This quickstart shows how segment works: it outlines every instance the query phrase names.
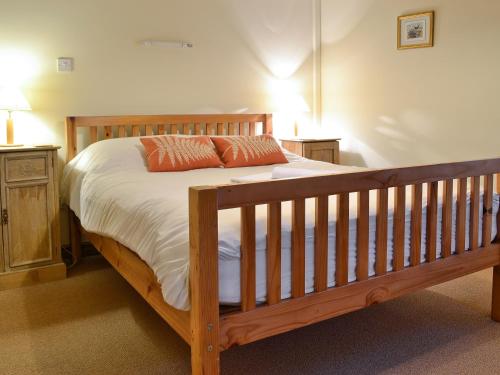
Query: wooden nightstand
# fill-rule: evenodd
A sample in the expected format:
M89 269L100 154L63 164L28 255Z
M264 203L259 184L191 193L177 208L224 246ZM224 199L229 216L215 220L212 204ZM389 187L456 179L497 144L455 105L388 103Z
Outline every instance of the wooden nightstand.
M338 164L339 162L339 138L329 139L282 139L282 146L286 149L291 152L309 159L321 161Z
M22 286L40 282L66 278L66 268L61 259L58 182L57 173L57 151L59 147L51 146L42 147L22 147L0 148L0 189L2 236L0 240L0 290Z

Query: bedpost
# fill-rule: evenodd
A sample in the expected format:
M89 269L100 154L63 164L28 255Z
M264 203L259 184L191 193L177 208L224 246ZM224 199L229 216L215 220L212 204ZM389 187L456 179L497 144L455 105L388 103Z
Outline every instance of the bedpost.
M498 266L493 267L493 276L492 299L492 305L491 316L494 321L500 322L500 265L496 265ZM497 215L497 233L496 242L500 242L500 208ZM500 194L500 173L496 175L496 190L497 194Z
M69 214L69 219L70 241L71 251L72 255L72 259L73 265L77 263L81 258L81 240L80 223L78 218L68 206Z
M265 114L265 118L263 126L263 134L267 134L272 135L273 133L272 114Z
M500 207L497 213L497 235L495 241L496 242L500 243ZM499 196L500 194L500 173L496 174L496 192Z
M500 265L496 265L498 266L493 267L493 277L492 300L492 305L491 316L492 320L497 321L495 322L500 322Z
M189 229L190 251L190 287L191 309L191 357L192 373L196 375L208 375L219 374L219 307L218 274L218 220L217 189L210 187L190 187L189 192Z
M73 159L76 155L76 133L75 118L73 117L66 117L65 124L66 122L66 161L68 162Z
M72 255L72 259L73 265L79 261L81 257L81 241L80 224L79 220L75 214L68 207L69 215L68 214L69 223L70 239L70 243ZM66 163L73 159L76 155L76 136L75 117L66 117L65 121L66 129Z

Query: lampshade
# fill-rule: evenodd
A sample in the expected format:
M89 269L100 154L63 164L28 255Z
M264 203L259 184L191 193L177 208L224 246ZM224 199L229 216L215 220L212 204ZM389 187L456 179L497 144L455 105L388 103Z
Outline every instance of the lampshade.
M19 89L15 87L0 87L0 110L15 111L30 111L31 107L29 103Z

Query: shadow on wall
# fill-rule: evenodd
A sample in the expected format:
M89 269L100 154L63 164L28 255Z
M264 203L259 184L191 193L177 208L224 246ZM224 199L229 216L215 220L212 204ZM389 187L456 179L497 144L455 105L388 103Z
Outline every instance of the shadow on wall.
M233 25L234 32L240 35L242 41L260 64L268 81L267 94L268 105L274 115L274 135L279 138L293 136L293 124L299 124L304 127L309 127L311 123L312 82L312 18L313 0L275 0L271 2L264 0L256 0L248 2L229 0L219 0Z
M438 141L429 136L433 127L438 127L436 119L431 118L416 120L409 119L404 116L399 119L391 118L391 123L387 122L388 116L380 116L376 120L369 116L360 116L355 114L346 119L338 113L330 113L325 116L327 124L336 130L336 134L341 138L341 164L380 168L387 168L397 166L408 166L426 163L429 159L433 162L448 161L453 161L452 156L444 153ZM461 159L456 157L455 161Z
M322 26L322 43L331 44L338 42L343 39L353 31L362 20L373 4L375 0L352 0L348 1L342 0L321 0ZM323 20L328 20L328 22L324 22Z
M277 0L270 2L266 0L255 0L250 2L241 2L229 1L228 8L235 26L235 30L239 33L266 68L278 79L286 79L292 76L306 60L312 52L312 0L307 1L299 0ZM311 32L303 32L307 29Z

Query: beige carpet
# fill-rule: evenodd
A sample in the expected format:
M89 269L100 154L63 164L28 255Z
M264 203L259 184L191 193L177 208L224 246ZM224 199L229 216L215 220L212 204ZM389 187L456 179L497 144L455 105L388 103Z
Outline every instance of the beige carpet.
M437 287L309 327L245 346L232 348L221 355L222 374L500 374L500 324L489 320L491 296L491 269ZM156 314L126 282L98 256L86 260L69 274L69 278L63 281L0 292L0 374L188 374L190 370L189 348Z

